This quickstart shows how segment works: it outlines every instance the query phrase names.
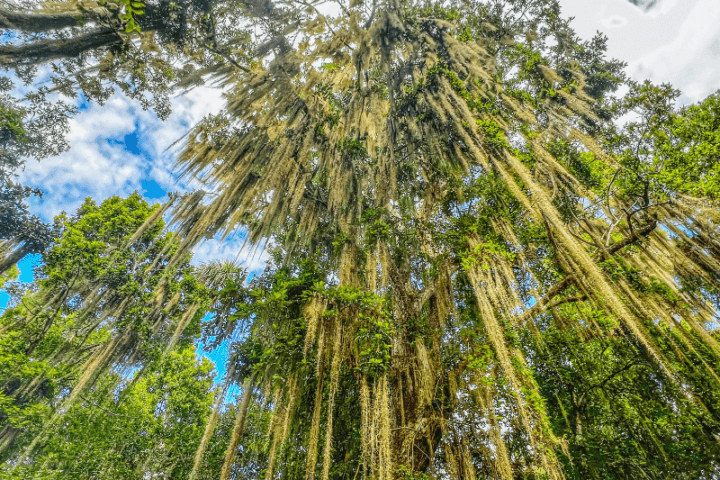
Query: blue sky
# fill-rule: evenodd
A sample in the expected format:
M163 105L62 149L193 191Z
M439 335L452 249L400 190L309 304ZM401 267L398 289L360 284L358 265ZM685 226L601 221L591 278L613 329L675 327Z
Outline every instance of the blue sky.
M33 270L40 260L40 255L29 255L19 262L17 266L20 271L19 276L17 280L24 283L28 283L32 282L34 277ZM0 311L6 308L9 300L9 296L5 290L0 290Z

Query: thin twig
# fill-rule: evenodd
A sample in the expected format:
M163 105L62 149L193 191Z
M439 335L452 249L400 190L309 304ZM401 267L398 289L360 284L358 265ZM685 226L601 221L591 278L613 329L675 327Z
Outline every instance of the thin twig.
M135 418L135 417L127 415L119 414L111 411L100 405L99 405L83 396L82 394L78 394L79 397L83 400L111 415L118 417L131 418Z

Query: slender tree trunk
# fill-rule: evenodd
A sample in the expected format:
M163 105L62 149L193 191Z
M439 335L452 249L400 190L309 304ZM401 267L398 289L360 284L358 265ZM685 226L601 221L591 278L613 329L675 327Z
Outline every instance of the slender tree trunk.
M80 25L81 16L67 13L61 14L39 14L20 12L0 8L0 26L10 29L19 30L28 33L39 33L71 27Z
M25 64L40 64L59 59L77 57L86 52L106 46L122 44L123 40L113 29L105 28L91 31L79 36L65 39L48 39L30 43L17 45L6 45L0 46L0 64L8 65Z
M4 273L17 263L30 252L28 248L24 245L21 245L13 251L0 261L0 274Z
M18 435L19 434L19 430L10 426L11 425L5 425L0 431L0 453L3 453L7 448L11 446L13 442Z
M42 331L33 341L31 341L26 350L26 356L30 357L34 351L44 339L50 329L60 313L78 277L78 273L76 273L72 281L63 294L54 312L47 318Z
M220 476L220 480L228 480L230 477L231 469L236 457L236 452L243 430L248 408L254 387L254 379L251 375L245 382L242 401L238 411L233 430L231 440L226 453L225 459Z

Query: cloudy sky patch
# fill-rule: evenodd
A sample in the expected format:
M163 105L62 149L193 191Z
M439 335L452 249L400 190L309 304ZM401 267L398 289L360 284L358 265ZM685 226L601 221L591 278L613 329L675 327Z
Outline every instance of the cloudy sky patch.
M697 102L720 89L720 77L716 73L720 67L720 0L660 0L653 4L649 0L635 5L629 0L560 0L565 15L575 17L572 24L581 38L591 38L598 30L608 36L608 56L628 62L627 73L637 81L648 79L656 83L670 83L684 92L680 100L684 104Z
M632 61L629 66L630 73L637 78L648 78L656 82L669 82L682 91L683 96L682 103L693 103L699 101L720 88L720 28L720 3L716 0L699 0L687 14L687 18L670 41Z
M173 115L163 123L151 112L142 110L136 102L118 92L103 106L78 99L81 112L71 119L68 139L71 149L57 157L45 159L40 162L29 161L20 178L20 182L38 187L45 193L42 199L31 199L32 209L47 221L62 211L74 212L86 197L90 196L99 201L113 195L126 196L135 191L146 194L149 200L159 200L169 191L187 191L191 179L178 182L174 170L175 148L171 148L182 134L206 115L219 112L223 104L220 92L216 89L202 87L173 100Z

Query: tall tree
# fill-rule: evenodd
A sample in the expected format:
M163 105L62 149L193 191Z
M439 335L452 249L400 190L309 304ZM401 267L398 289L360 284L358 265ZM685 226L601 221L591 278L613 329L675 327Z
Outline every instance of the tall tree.
M200 331L199 323L213 298L193 274L188 255L171 269L165 267L179 245L174 236L163 231L162 206L151 207L135 193L126 199L112 197L99 205L88 199L74 217L60 216L55 221L60 226L53 244L45 251L32 287L18 296L0 318L0 336L6 355L1 358L0 379L0 455L18 459L28 455L56 425L56 411L68 409L99 381L111 373L120 373L119 380L151 364L155 365L176 346L189 344ZM33 428L42 420L49 423L49 428Z
M716 98L677 112L672 87L630 83L629 96L615 101L611 94L624 79L621 63L604 59L604 37L583 43L575 36L554 0L435 1L335 1L335 14L318 2L245 3L249 49L214 72L228 91L227 109L187 134L180 164L185 174L200 177L211 192L185 196L174 208L174 224L184 240L157 271L174 272L199 240L247 226L251 243L271 241L276 247L268 270L248 283L239 275L208 268L202 288L215 316L203 325L204 345L230 344L227 374L218 399L242 384L236 407L228 410L217 400L195 455L191 478L242 478L476 479L645 478L716 478L720 472L720 349L717 332L720 210L715 199ZM639 120L620 129L612 122L632 110Z
M212 390L211 363L206 360L198 363L192 346L170 352L165 358L155 360L130 382L114 374L105 378L65 412L62 423L54 428L32 456L31 460L6 473L7 479L40 478L69 479L94 478L137 479L157 476L168 479L184 479L192 466L192 460L212 403Z
M679 115L671 108L674 95L670 88L634 84L627 99L614 103L611 94L624 79L621 63L604 59L605 39L578 40L552 0L421 2L391 0L336 2L334 14L316 2L285 3L250 12L258 45L245 68L222 77L229 91L226 112L207 120L188 136L180 162L187 174L203 177L213 196L186 197L175 214L188 247L203 238L246 225L252 243L271 238L280 246L275 265L229 318L250 331L236 346L244 391L221 478L229 479L241 453L246 415L256 405L265 405L271 416L262 475L266 478L505 478L658 478L666 473L712 479L718 472L719 394L716 290L718 207L702 185L715 181L701 166L713 162L712 102ZM612 120L633 109L642 120L618 131ZM709 139L695 133L690 125L707 125ZM626 441L623 445L606 445L601 435Z

